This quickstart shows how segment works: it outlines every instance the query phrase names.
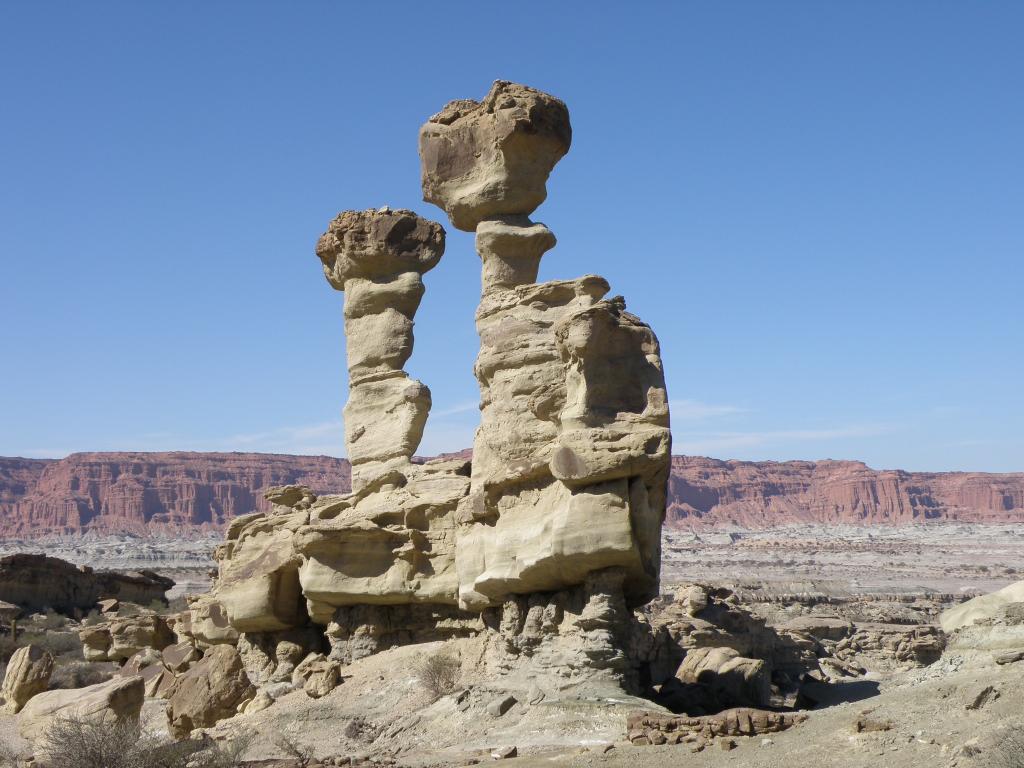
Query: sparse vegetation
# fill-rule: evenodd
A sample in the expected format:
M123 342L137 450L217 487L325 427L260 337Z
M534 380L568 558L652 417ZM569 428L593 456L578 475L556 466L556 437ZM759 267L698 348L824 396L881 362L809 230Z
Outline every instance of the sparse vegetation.
M452 693L455 689L459 676L461 665L458 659L449 653L442 651L426 656L417 672L417 677L423 686L436 698Z
M1024 731L1015 728L999 738L997 743L992 750L993 761L991 765L995 768L1024 768Z
M55 666L49 684L49 689L75 689L93 685L112 679L114 672L112 665L86 662L82 661L72 661L65 664Z
M61 719L54 722L46 734L46 745L43 757L48 768L234 768L241 764L241 756L252 741L247 737L240 737L225 746L197 740L173 741L158 738L142 732L137 723L100 724L76 719Z
M279 735L276 742L279 749L280 749L301 768L305 768L313 762L314 756L312 748L300 745L286 735Z

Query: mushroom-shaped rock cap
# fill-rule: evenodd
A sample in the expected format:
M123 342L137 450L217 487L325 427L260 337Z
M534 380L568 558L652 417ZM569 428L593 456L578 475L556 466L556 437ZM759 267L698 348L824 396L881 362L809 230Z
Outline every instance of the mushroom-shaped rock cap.
M425 200L444 208L455 228L473 232L480 221L498 216L532 213L546 198L546 181L555 164L569 149L571 142L571 126L567 107L561 100L528 86L497 80L483 101L459 100L451 102L421 127L419 138L422 186Z
M355 278L373 279L392 276L407 272L425 273L437 265L444 251L446 233L440 224L421 217L409 210L384 208L378 210L344 211L335 218L317 243L316 252L323 264L325 276L334 288L344 291L345 281Z

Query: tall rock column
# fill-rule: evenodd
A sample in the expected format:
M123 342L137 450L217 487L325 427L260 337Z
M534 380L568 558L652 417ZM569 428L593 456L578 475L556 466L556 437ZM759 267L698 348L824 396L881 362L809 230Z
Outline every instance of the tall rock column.
M627 312L622 297L603 300L610 287L604 279L591 274L575 280L536 283L541 256L556 243L552 231L528 218L546 198L546 181L555 164L569 149L572 134L567 107L560 99L522 85L497 80L483 101L452 101L421 128L419 141L424 199L443 208L456 228L476 233L476 247L482 261L482 295L476 318L481 344L475 370L481 393L481 423L474 441L471 492L461 505L457 556L460 604L473 608L496 604L510 594L550 591L581 584L590 573L610 567L625 570L624 593L632 604L656 595L661 556L659 538L669 466L668 413L657 340L649 328Z
M413 319L425 289L421 277L438 263L444 251L445 233L442 227L407 210L346 211L338 215L318 241L316 252L323 263L325 276L333 287L347 293L344 311L350 393L344 412L346 449L352 465L352 489L356 492L389 470L406 468L420 441L431 404L430 390L422 383L408 376L403 367L413 350Z

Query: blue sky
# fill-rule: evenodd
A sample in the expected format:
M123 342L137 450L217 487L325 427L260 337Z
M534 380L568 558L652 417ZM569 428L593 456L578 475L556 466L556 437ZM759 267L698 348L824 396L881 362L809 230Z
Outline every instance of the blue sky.
M1024 45L1024 6L1015 2L855 2L493 3L39 2L0 5L0 454L50 457L80 450L253 450L343 455L340 414L346 395L341 296L324 281L312 247L332 215L347 208L409 207L446 223L449 247L441 265L429 274L409 370L432 387L435 407L421 453L467 447L476 421L474 310L479 292L479 266L470 235L448 227L442 211L420 201L416 136L419 125L451 98L482 98L494 78L517 80L556 94L570 105L574 146L552 174L548 200L534 216L554 229L560 244L544 258L542 280L601 273L660 337L673 410L675 451L741 459L859 458L878 468L1024 471L1024 301Z

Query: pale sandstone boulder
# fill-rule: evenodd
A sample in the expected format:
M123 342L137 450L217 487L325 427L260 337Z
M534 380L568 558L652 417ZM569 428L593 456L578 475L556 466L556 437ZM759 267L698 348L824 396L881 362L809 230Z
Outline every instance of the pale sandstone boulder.
M188 615L176 628L179 641L185 640L194 642L198 648L203 649L222 644L235 644L238 640L239 632L231 626L223 603L210 594L190 598Z
M546 181L553 167L569 148L572 135L568 111L562 100L526 86L498 80L481 102L465 99L450 102L421 128L419 142L424 199L444 209L456 228L473 232L482 220L512 214L530 214L546 199Z
M336 688L340 682L340 666L337 662L330 660L320 660L307 665L304 671L305 679L303 689L310 698L320 698L328 694Z
M298 570L301 560L292 543L293 532L308 522L309 513L302 509L292 510L285 507L274 507L284 513L249 517L246 525L231 529L221 554L221 566L217 586L217 599L225 610L228 623L236 632L265 632L285 629L303 623L306 619L304 600L299 583Z
M146 648L161 650L174 642L174 636L163 617L156 615L147 615L115 620L110 623L111 646L107 653L110 660L126 659Z
M95 662L107 661L111 659L108 655L112 642L108 625L97 625L79 629L79 638L83 645L83 657L86 661Z
M764 706L769 704L771 693L770 672L764 660L745 658L732 648L698 648L689 651L676 673L676 677L683 683L698 683L706 686L723 700L738 705Z
M337 608L354 604L455 603L458 585L455 561L455 517L458 504L469 493L469 469L466 460L442 460L411 466L403 473L394 472L349 497L322 497L311 510L311 524L297 531L293 545L303 558L298 575L310 614L314 622L327 625Z
M3 702L4 711L13 714L18 713L33 696L46 691L54 665L52 654L34 645L29 645L16 650L9 660L0 692L0 698Z
M30 699L18 716L19 728L23 738L39 743L50 723L57 718L81 719L90 722L110 724L120 721L137 722L144 700L144 682L141 676L115 677L108 681L79 689L45 691Z
M220 720L235 715L239 704L255 695L255 690L244 670L242 661L236 648L230 645L220 644L209 649L203 658L177 679L168 701L167 713L170 732L177 738L184 738L195 728L210 727Z

